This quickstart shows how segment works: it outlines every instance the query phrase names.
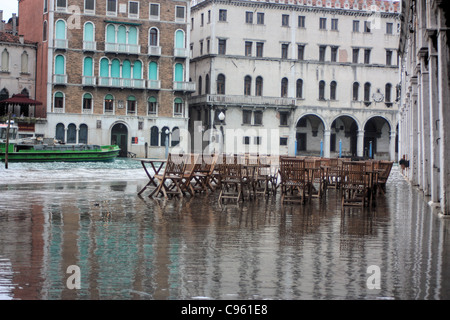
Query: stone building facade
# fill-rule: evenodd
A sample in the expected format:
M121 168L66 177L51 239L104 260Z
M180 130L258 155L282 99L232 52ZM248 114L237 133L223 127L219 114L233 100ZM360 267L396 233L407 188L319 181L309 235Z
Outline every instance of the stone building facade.
M450 139L450 116L449 107L450 91L449 72L450 50L449 42L450 12L446 1L432 0L404 0L402 13L403 19L400 41L401 71L402 88L399 127L399 133L400 157L405 159L407 166L403 172L412 184L418 186L423 192L430 205L436 208L445 215L450 214L450 166L448 162L450 155L449 143Z
M188 112L187 97L196 86L188 81L189 69L189 53L186 45L189 41L188 23L190 14L189 1L185 0L154 1L102 0L23 0L19 2L20 28L25 37L38 42L38 69L42 70L37 77L38 92L46 107L47 129L46 135L68 143L119 144L122 156L130 155L159 157L164 155L167 134L170 147L183 143L177 138L179 130L187 127Z
M397 95L399 80L397 58L400 7L399 2L363 0L273 0L267 1L251 0L243 1L205 0L192 2L191 15L191 58L190 77L197 85L197 89L190 99L190 132L203 132L202 144L198 143L196 148L216 148L221 138L225 139L225 146L234 146L230 152L259 152L263 149L269 153L335 156L371 156L375 158L396 160L397 123L398 111ZM226 116L222 122L217 116L222 113Z

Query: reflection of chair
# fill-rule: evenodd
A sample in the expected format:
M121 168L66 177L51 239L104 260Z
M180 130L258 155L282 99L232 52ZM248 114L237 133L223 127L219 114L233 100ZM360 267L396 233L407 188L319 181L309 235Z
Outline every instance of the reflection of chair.
M290 157L280 157L281 195L281 199L282 203L287 202L306 202L306 194L308 186L308 171L305 167L305 161L302 159L298 159Z
M347 206L358 206L362 207L368 202L369 198L369 179L370 175L367 173L365 168L366 164L363 162L343 162L341 179L340 183L342 190L342 207Z
M173 158L172 154L169 154L164 172L153 177L158 180L159 184L155 193L157 195L160 193L162 193L166 199L170 196L183 196L182 186L186 164L186 156Z

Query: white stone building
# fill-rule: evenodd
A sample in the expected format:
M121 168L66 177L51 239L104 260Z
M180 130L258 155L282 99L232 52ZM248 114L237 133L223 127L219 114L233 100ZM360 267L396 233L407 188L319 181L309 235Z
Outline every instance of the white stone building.
M223 131L226 149L231 145L230 138L236 143L234 149L225 152L251 152L335 156L371 156L380 159L396 159L397 91L399 80L397 59L399 18L399 2L342 0L325 1L315 0L229 0L192 1L191 16L191 55L190 76L197 89L190 99L190 129L192 133L204 132L202 149L209 147L218 148L212 142L221 138ZM225 121L220 121L218 116L223 111Z

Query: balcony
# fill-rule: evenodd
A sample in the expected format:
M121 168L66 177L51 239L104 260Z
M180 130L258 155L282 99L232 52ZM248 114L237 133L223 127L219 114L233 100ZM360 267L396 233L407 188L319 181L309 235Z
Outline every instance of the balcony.
M145 87L145 80L141 79L129 79L121 78L103 77L99 77L98 86L107 87L123 88L144 89Z
M174 57L181 58L188 58L189 56L189 49L185 48L174 48Z
M83 50L86 51L95 51L96 49L96 42L94 41L83 41Z
M161 81L159 80L147 80L147 89L153 90L157 90L161 89Z
M66 85L67 83L67 75L61 74L54 74L53 77L53 84L56 85Z
M96 77L92 76L83 76L82 78L82 82L83 86L95 86L96 84Z
M54 45L55 49L61 49L66 50L68 47L68 40L66 39L55 39Z
M161 56L161 47L159 46L149 46L148 49L148 55L153 56Z
M141 46L136 44L132 44L112 43L105 43L105 52L123 53L128 54L140 54L141 48Z
M173 89L176 91L195 92L196 91L194 82L184 82L174 81L173 84Z
M190 98L190 103L194 104L199 103L211 103L235 105L267 106L281 107L290 106L296 106L296 98L275 97L255 96L231 95L212 95L208 94L208 95L195 96Z

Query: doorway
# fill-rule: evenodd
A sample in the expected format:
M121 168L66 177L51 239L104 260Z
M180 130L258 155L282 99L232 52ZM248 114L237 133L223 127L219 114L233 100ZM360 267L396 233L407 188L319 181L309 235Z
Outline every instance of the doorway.
M128 130L126 126L122 123L119 123L114 125L111 131L111 144L116 145L120 147L119 157L127 157L128 134Z

